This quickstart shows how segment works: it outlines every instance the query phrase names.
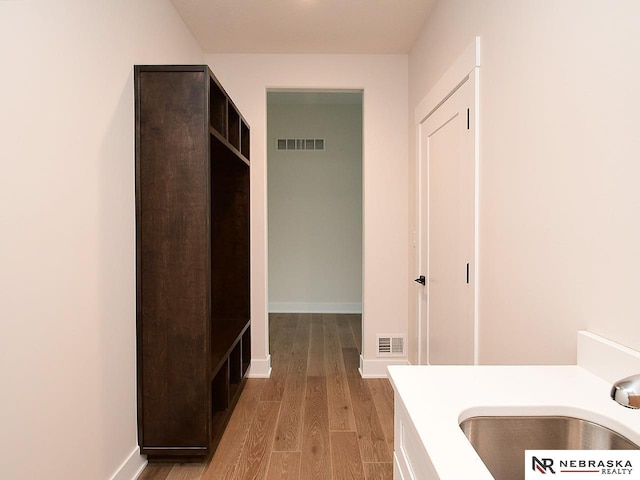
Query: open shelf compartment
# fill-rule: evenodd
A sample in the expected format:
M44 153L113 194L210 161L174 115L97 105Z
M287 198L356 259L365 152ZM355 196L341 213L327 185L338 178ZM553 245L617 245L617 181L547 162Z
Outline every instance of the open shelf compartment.
M241 121L241 143L240 150L242 155L248 160L250 159L250 133L248 125L243 121Z
M220 133L223 137L227 137L227 98L222 88L215 82L213 78L210 78L209 117L209 123L211 127Z
M234 107L232 103L228 103L228 141L235 149L240 150L240 115Z

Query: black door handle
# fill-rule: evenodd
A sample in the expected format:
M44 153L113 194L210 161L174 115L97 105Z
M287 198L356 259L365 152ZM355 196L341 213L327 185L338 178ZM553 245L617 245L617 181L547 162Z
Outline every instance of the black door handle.
M419 277L414 280L414 281L423 285L426 285L426 279L424 275L420 275Z

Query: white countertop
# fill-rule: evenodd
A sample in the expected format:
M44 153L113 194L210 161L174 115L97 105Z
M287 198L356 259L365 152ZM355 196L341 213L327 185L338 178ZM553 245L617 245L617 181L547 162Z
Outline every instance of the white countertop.
M396 401L402 402L416 429L431 462L441 480L475 479L480 480L493 478L459 427L460 422L472 416L485 415L558 415L571 416L595 422L612 429L640 445L640 411L622 407L610 399L611 383L578 366L389 366L389 377L396 393Z

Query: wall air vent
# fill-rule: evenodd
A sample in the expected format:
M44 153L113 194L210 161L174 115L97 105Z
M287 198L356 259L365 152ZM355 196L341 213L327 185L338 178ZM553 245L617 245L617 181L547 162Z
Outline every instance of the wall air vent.
M295 150L312 151L325 150L325 139L277 139L277 143L276 147L278 151L287 150Z
M377 345L378 343L377 357L401 357L405 356L405 352L406 336L402 335L377 335Z

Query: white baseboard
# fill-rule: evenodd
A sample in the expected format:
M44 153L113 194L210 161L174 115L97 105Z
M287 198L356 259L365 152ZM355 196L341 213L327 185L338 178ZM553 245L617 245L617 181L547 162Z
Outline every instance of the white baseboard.
M252 358L251 362L247 376L249 378L269 378L271 374L271 356L270 354L264 359L258 359Z
M338 313L355 314L362 313L362 303L337 303L321 302L317 303L297 302L269 302L269 313Z
M360 366L359 370L362 378L387 378L388 374L387 367L391 365L408 365L409 363L407 358L387 358L365 359L360 355Z
M134 480L138 478L148 463L145 456L142 456L138 446L136 446L127 459L121 465L110 479L111 480Z

